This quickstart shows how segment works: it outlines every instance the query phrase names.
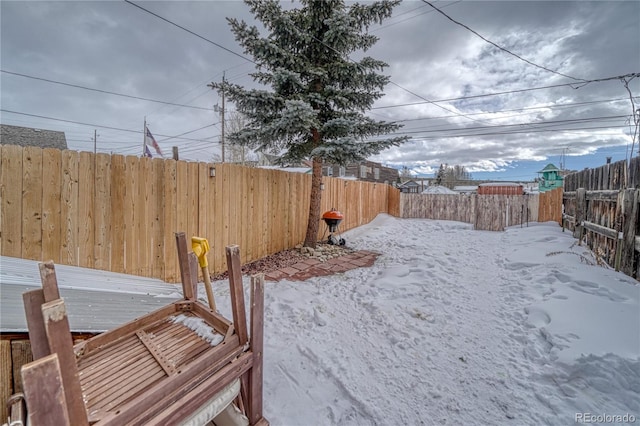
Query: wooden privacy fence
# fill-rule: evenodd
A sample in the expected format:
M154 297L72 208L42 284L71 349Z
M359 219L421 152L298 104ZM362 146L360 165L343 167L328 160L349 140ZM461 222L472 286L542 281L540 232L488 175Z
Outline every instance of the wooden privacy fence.
M473 195L441 194L420 194L400 193L400 218L422 218L438 220L446 220L459 221L473 224L476 230L502 231L506 227L539 220L538 215L538 195Z
M575 238L584 243L604 262L630 276L640 279L640 235L640 189L640 158L634 157L629 164L625 161L609 164L593 169L589 169L567 176L565 180L565 192L563 197L564 213L563 225L572 230Z
M0 151L1 160L0 181L0 255L38 260L52 260L57 263L158 278L170 282L179 281L174 232L183 230L187 235L207 238L212 248L208 255L211 273L217 273L226 270L223 247L237 243L241 248L243 263L295 246L304 240L308 215L311 175L216 163L201 163L71 151L2 145ZM386 185L324 177L322 212L334 207L344 214L341 231L368 223L380 212L389 212L389 202L399 191ZM326 231L320 223L319 237Z

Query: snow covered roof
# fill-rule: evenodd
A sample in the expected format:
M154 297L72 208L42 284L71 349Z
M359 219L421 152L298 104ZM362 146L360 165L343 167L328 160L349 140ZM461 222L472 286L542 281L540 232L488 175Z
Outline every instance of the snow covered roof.
M259 168L267 169L272 170L276 170L294 173L302 173L306 174L311 173L311 169L307 167L288 167L268 166L259 166Z
M470 186L454 186L454 191L473 191L477 190L478 186L479 185L472 185Z
M450 189L446 187L439 185L434 185L426 188L422 193L423 194L458 194L457 192Z

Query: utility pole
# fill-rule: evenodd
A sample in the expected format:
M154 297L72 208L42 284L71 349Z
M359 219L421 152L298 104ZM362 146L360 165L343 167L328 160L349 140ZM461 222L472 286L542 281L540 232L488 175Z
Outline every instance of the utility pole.
M94 140L93 138L94 144L94 156L97 152L97 131L98 130L94 129Z
M220 108L217 104L214 106L214 110L216 113L220 113L221 119L221 159L224 164L225 160L225 98L224 87L221 90L221 101L222 105ZM225 73L223 72L222 81L224 85L225 79Z
M146 127L147 129L146 122L146 116L144 116L143 136L142 155L144 158L146 151Z
M222 106L221 111L221 152L222 162L225 163L225 93L223 87L221 95ZM225 83L225 73L223 72L222 82Z

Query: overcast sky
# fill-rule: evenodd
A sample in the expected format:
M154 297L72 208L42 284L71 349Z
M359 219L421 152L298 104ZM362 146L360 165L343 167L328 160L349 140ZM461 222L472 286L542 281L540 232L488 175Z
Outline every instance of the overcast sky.
M403 132L414 138L404 145L383 152L372 159L396 167L409 166L415 173L432 174L441 163L463 165L474 175L525 179L537 176L531 167L558 161L564 152L566 167L576 169L604 163L604 155L613 155L614 161L624 159L631 145L631 101L621 79L587 82L640 72L640 1L563 2L559 1L438 1L433 3L463 28L421 1L406 1L396 8L392 17L370 31L381 39L367 54L390 64L385 72L392 80L370 114L375 118L404 122ZM225 18L232 17L253 21L246 5L239 1L211 1L135 2L140 6L201 36L209 42L123 1L39 2L1 0L1 123L65 131L70 149L93 150L94 128L97 132L97 151L141 155L144 118L166 156L171 156L171 146L178 146L181 158L209 162L220 149L220 116L212 108L222 100L206 84L222 79L223 71L230 82L252 87L250 72L254 69L233 37ZM175 106L37 80L45 79L83 87L187 106ZM640 76L629 83L637 108L640 103ZM473 32L518 56L502 51ZM284 7L298 7L300 3L285 1ZM233 104L226 104L226 111L233 112Z

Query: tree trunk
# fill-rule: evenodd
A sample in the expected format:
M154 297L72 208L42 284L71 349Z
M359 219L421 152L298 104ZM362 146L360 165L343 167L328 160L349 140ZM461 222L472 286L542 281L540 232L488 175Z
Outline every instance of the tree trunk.
M320 218L321 194L320 185L322 181L322 159L318 157L313 157L311 192L308 222L304 246L314 248L316 247Z

